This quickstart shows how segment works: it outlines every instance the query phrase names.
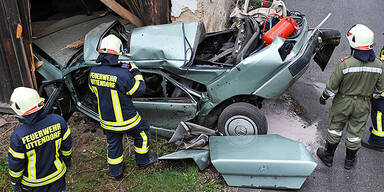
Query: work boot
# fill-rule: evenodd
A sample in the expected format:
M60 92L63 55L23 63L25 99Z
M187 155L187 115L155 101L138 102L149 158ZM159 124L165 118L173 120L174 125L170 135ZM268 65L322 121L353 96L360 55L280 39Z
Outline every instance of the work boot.
M317 155L320 159L326 166L331 167L333 163L333 159L335 151L338 145L338 143L334 144L332 144L327 141L324 148L318 148L316 155L317 153Z
M153 165L158 162L158 158L156 156L154 157L149 157L149 161L146 163L142 164L138 164L138 169L141 170L145 169Z
M380 152L384 152L384 148L380 147L377 146L372 144L368 141L362 140L361 143L362 146L367 148L375 150Z
M123 173L119 174L121 175L115 176L114 175L114 180L117 181L121 181L124 177Z
M125 163L122 168L121 174L120 174L116 176L114 176L114 180L117 181L121 181L124 177Z
M356 158L356 154L358 150L352 150L347 148L346 151L346 155L344 167L345 169L350 170L354 166Z

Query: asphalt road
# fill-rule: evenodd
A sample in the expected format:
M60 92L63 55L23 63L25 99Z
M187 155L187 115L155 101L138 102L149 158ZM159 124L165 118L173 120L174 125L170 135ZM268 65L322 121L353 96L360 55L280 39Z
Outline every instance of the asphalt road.
M378 54L384 44L384 26L383 22L384 10L384 0L285 0L288 9L293 10L297 10L305 14L311 27L315 27L328 13L332 13L332 17L322 26L325 28L331 28L339 30L342 35L341 43L336 49L324 72L312 61L311 65L307 72L289 90L291 94L307 111L308 117L314 122L318 122L318 130L320 137L318 140L323 146L327 127L328 110L330 107L331 102L329 101L326 106L318 105L318 99L325 86L325 84L335 67L337 62L344 56L350 56L350 49L345 34L354 24L359 23L366 25L375 32L375 52ZM325 167L320 161L316 169L303 185L301 191L358 191L384 191L384 154L364 148L359 149L357 163L355 169L348 171L343 168L345 153L345 149L344 140L336 151L333 168ZM314 158L319 161L314 153ZM369 136L367 130L365 136Z

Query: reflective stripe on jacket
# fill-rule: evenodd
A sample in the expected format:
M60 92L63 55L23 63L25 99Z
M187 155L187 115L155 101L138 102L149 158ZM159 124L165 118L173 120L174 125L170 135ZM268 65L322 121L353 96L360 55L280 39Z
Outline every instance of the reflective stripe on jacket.
M127 69L116 66L102 65L100 66L92 67L89 77L89 86L93 93L96 95L98 103L98 110L100 122L101 125L104 129L112 131L125 131L138 125L141 121L141 117L136 110L131 100L132 97L141 95L146 89L145 83L143 77L138 69L133 69L131 72Z
M8 162L9 174L11 178L11 184L15 185L16 183L21 181L22 184L31 187L37 187L46 185L58 180L66 173L66 167L63 160L63 156L71 156L72 151L71 136L70 137L71 132L65 121L61 116L54 114L48 115L40 115L35 123L29 124L25 123L21 126L15 129L11 136L8 157Z
M372 99L372 108L371 117L373 126L372 133L373 134L380 137L384 137L383 122L384 102L384 98L382 97L381 97L377 99Z
M372 93L376 92L381 94L384 90L384 67L382 63L377 59L372 62L363 62L358 60L352 56L350 56L343 61L339 62L336 67L334 71L328 81L324 93L329 96L333 96L336 94L350 96L356 96L371 97Z

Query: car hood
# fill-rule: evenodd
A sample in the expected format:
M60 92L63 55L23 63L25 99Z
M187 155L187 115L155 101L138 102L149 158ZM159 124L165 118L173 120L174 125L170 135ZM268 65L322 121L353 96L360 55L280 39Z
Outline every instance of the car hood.
M179 68L193 59L197 46L201 38L205 33L203 23L199 22L191 22L189 23L176 23L172 24L148 26L134 29L131 31L121 31L128 37L126 47L129 51L129 53L119 57L119 61L132 60L141 68ZM108 22L100 25L91 31L86 35L84 49L84 58L87 64L95 63L99 53L97 52L100 40L113 28L116 28L116 25L122 25L118 22Z
M104 16L100 16L95 12L92 16L82 15L78 15L64 19L58 21L50 26L44 31L40 35L36 34L37 38L33 40L33 44L41 49L53 59L60 65L64 67L70 59L80 48L67 48L66 46L76 41L80 40L84 37L86 33L100 24L103 23L115 20L118 17L112 14Z

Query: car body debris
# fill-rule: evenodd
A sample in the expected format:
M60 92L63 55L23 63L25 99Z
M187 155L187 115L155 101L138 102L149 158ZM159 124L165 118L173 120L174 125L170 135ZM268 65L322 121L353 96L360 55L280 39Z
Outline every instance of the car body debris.
M169 142L177 145L182 146L182 150L165 155L159 158L161 160L174 160L193 159L200 170L204 170L212 163L218 172L222 175L229 186L253 187L266 188L293 189L300 189L305 180L314 170L317 164L311 155L302 143L285 138L276 134L266 135L234 136L222 136L202 126L187 122L181 122Z

